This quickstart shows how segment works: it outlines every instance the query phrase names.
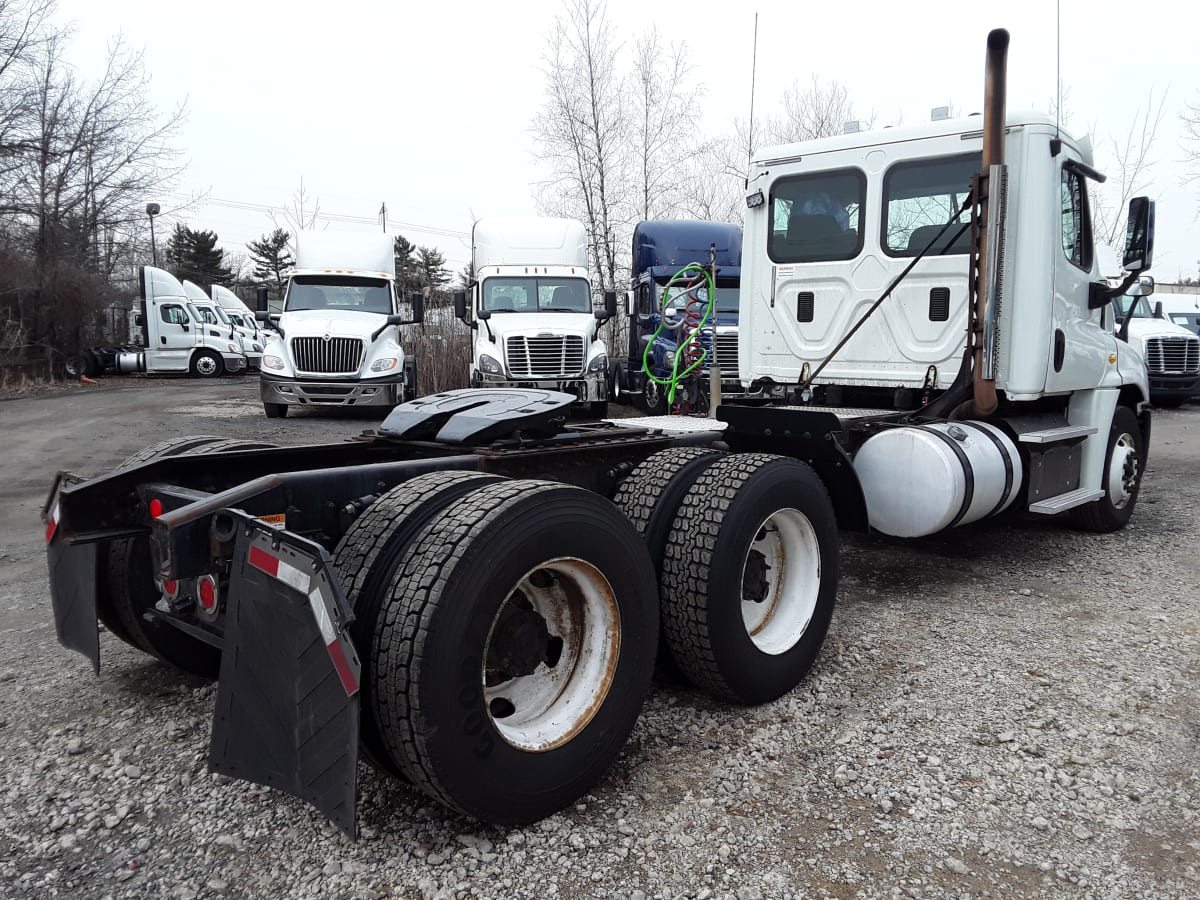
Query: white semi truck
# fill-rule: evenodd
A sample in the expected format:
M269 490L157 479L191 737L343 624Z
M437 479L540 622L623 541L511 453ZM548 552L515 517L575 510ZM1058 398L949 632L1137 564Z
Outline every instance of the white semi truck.
M1165 317L1161 301L1151 306L1147 299L1154 291L1153 279L1146 275L1125 294L1113 299L1113 323L1119 338L1136 348L1144 359L1149 380L1149 397L1156 406L1171 408L1182 406L1186 401L1200 393L1200 338L1193 331Z
M605 298L606 308L594 312L588 272L588 244L584 226L578 221L558 218L498 217L477 220L472 231L472 263L475 280L469 291L454 295L455 314L475 331L469 383L474 387L549 388L569 393L594 417L607 413L608 359L605 345L598 335L601 324L615 314L615 294Z
M224 334L240 347L246 359L245 369L258 371L261 361L261 344L256 352L253 348L253 342L232 320L225 311L202 287L191 281L185 279L182 283L185 293L194 308L199 314L210 333Z
M209 310L200 311L183 285L168 271L145 265L139 271L139 309L134 318L142 333L141 345L91 347L68 359L65 368L69 376L111 374L188 374L198 377L218 377L226 373L237 374L246 370L247 361L238 337L231 335L229 326L220 325L215 313Z
M390 407L416 396L417 371L414 359L401 347L399 326L423 322L424 297L417 293L410 298L411 317L400 314L392 238L384 234L302 232L297 235L296 266L288 278L280 315L269 314L266 289L259 288L257 317L278 331L264 346L261 377L261 397L267 418L284 417L291 406L328 408L374 406Z
M59 473L43 510L57 638L100 666L99 618L114 635L187 671L219 677L208 757L211 770L294 793L354 834L357 774L362 756L464 815L503 825L527 823L562 809L593 788L634 728L658 656L666 654L696 687L737 703L760 704L790 692L812 667L832 620L840 570L839 528L917 537L1013 510L1045 516L1066 511L1081 529L1107 533L1124 527L1135 509L1149 442L1148 382L1141 356L1104 323L1105 309L1151 265L1154 207L1143 197L1132 201L1122 285L1106 285L1094 263L1088 185L1099 179L1086 148L1040 116L1005 116L1003 76L1008 34L989 34L985 117L798 144L759 153L751 166L743 247L739 343L741 379L786 402L768 406L732 397L711 420L678 416L571 426L565 413L578 396L550 390L461 390L404 403L361 440L300 448L193 437L165 441L90 480Z

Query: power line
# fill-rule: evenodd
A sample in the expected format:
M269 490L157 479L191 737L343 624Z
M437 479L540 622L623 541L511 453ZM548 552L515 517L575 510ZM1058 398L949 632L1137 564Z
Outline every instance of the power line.
M281 215L287 212L286 207L212 197L198 198L175 192L165 195L178 202L191 203L198 205L214 205L239 210ZM387 225L397 228L448 237L466 238L470 236L467 232L435 226L399 221L389 218ZM381 218L377 215L373 217L334 213L321 212L317 216L332 222L350 224L378 225Z

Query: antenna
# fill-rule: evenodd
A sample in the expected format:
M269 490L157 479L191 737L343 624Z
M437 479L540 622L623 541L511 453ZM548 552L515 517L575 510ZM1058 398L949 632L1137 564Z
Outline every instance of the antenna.
M755 13L752 59L752 70L748 135L748 150L747 169L744 187L748 187L748 176L753 154L753 139L754 105L757 50L757 34L758 12Z
M1056 139L1061 140L1061 125L1063 96L1062 91L1061 68L1061 0L1056 0L1056 91L1058 99L1056 106Z

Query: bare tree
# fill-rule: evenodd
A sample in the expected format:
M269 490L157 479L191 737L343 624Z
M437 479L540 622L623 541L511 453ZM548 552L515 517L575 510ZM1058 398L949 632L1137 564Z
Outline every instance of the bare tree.
M703 220L742 223L745 206L744 201L745 171L748 155L744 137L734 136L707 141L688 162L683 192L683 204L693 216Z
M293 193L290 207L284 207L279 213L278 219L275 210L271 210L268 214L276 228L280 228L294 235L300 231L316 229L320 218L319 198L311 198L301 176L298 189ZM283 224L280 223L279 218L283 218Z
M1108 168L1109 179L1095 194L1093 206L1093 224L1097 240L1119 254L1124 243L1125 210L1131 198L1147 192L1153 183L1152 170L1155 164L1152 153L1165 102L1165 94L1156 101L1151 89L1146 107L1137 109L1130 124L1123 134L1109 136L1101 145L1101 150L1112 155L1101 168Z
M859 119L866 128L874 123L874 113L868 118L860 120L856 114L846 88L834 80L825 82L814 73L808 86L802 87L798 80L785 91L783 98L783 114L768 121L764 129L771 140L781 143L790 143L841 134L846 123Z
M689 85L692 68L688 61L688 49L685 41L665 47L661 41L656 27L637 42L632 77L636 123L633 130L637 160L638 217L644 220L664 217L679 212L688 180L687 166L703 151L705 144L696 133L695 125L702 88Z
M1200 181L1200 98L1197 101L1185 104L1184 110L1180 113L1180 119L1183 130L1182 141L1182 146L1186 168L1185 183ZM1200 219L1200 207L1198 205L1196 215Z
M539 157L551 167L551 180L540 189L538 201L543 212L580 218L588 228L594 272L604 290L615 289L618 279L618 238L629 224L625 206L628 196L629 126L623 107L625 84L618 68L619 45L602 0L569 0L564 15L555 19L545 57L547 92L544 107L531 126L539 148Z

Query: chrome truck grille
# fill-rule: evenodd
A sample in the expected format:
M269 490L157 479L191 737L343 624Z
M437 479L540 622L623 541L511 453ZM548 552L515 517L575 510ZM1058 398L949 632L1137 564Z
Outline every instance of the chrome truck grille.
M1200 373L1200 338L1192 336L1154 337L1147 339L1147 368L1149 373L1163 375Z
M297 371L310 373L333 374L350 374L357 373L361 365L364 352L364 340L357 338L334 337L327 339L320 337L297 337L291 339L291 350Z
M509 371L513 378L543 378L576 377L582 374L584 366L584 341L582 336L510 336L506 343L506 354Z
M724 375L737 376L739 371L738 350L738 337L737 333L729 334L717 333L716 338L716 356L720 371Z

